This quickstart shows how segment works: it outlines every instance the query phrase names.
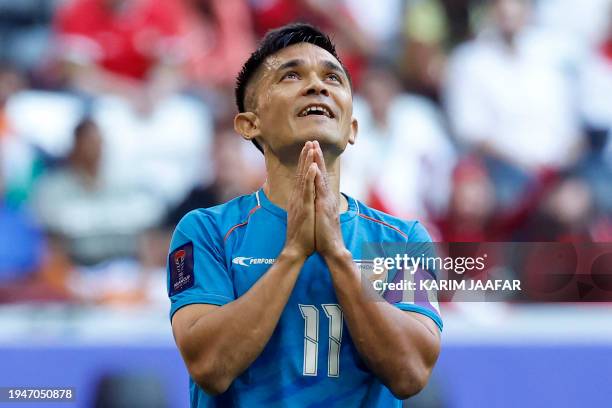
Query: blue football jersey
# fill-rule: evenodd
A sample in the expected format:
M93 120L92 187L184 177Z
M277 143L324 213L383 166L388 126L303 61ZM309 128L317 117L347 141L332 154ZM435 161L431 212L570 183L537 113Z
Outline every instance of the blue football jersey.
M190 378L190 399L192 408L217 407L400 407L401 403L366 366L353 343L334 290L329 270L321 256L315 253L306 260L275 330L264 350L248 369L237 378L225 393L215 396L208 395ZM171 301L170 319L181 306L202 303L222 306L242 296L269 269L284 246L287 217L286 211L272 203L262 189L250 195L242 196L218 206L192 211L183 217L173 234L168 261L168 291ZM345 244L358 264L372 262L364 252L364 243L426 243L432 241L423 226L416 221L408 222L369 208L347 195L348 210L340 215L340 224ZM434 293L401 297L391 302L402 310L417 312L430 317L442 330L442 323Z

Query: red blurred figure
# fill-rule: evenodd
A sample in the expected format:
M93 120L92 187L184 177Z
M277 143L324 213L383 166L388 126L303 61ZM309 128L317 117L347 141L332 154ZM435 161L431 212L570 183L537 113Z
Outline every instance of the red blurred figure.
M445 218L438 223L443 242L480 242L492 240L494 234L491 227L496 205L494 187L483 165L477 160L468 158L457 165L453 175L453 185L448 212Z
M229 86L233 89L233 82L241 67L242 63L249 55L255 44L255 36L250 12L245 0L184 0L186 11L183 23L184 37L184 43L186 50L186 72L188 79L198 85L206 87Z
M170 75L184 56L180 47L181 9L178 0L157 1L153 0L72 0L58 10L55 20L55 27L58 37L61 61L66 63L63 72L70 86L89 93L118 93L141 102L152 96L150 92L146 95L142 95L142 85L148 84L150 89L176 88L176 75Z

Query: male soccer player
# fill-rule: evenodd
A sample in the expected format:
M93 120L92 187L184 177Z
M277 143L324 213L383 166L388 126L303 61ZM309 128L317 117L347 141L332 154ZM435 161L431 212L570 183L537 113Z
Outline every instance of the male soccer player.
M374 210L339 192L339 157L349 143L355 143L358 122L352 116L352 92L350 79L329 38L310 25L294 24L269 32L238 75L236 94L239 112L235 117L235 128L245 139L253 141L265 155L268 177L262 189L215 207L189 212L177 226L170 247L168 278L173 334L190 374L191 407L391 407L422 390L439 353L442 322L435 307L428 300L399 302L374 301L364 288L358 263L364 242L430 242L428 234L418 222L407 222Z

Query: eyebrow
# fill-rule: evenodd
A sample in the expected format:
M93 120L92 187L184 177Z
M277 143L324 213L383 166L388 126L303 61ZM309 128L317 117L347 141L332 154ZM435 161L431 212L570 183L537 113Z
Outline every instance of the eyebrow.
M330 70L337 71L342 73L345 74L345 73L344 69L337 64L331 61L327 60L325 60L323 64L324 64L325 68L329 69Z
M289 68L294 68L305 64L305 61L302 59L293 59L282 64L278 68L278 72ZM328 60L323 60L323 64L326 69L336 71L342 73L346 75L344 69L340 66L332 61Z
M301 59L295 59L288 61L280 65L277 70L280 71L285 69L297 67L305 64L305 61Z

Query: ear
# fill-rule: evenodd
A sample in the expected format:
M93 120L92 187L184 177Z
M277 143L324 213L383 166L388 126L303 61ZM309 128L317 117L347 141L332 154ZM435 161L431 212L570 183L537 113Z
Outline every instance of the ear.
M234 127L235 131L241 135L244 139L250 141L261 135L261 132L259 126L259 119L257 115L253 112L245 112L239 113L234 117Z
M351 129L348 141L351 145L354 145L357 137L358 129L358 123L357 119L353 117L351 120Z

